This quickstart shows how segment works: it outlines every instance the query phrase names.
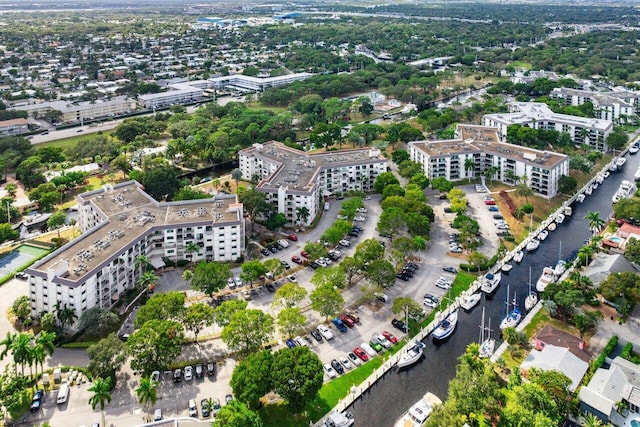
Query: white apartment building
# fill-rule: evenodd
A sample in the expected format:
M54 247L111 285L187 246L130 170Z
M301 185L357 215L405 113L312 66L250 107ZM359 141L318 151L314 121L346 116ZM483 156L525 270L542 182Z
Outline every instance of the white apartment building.
M138 101L141 107L148 109L157 109L166 108L175 105L189 104L199 102L203 100L204 89L196 86L192 86L187 83L176 84L170 85L171 90L153 94L138 95Z
M562 102L566 105L578 106L590 101L593 105L596 118L610 121L618 123L623 120L631 120L635 119L640 111L640 95L629 91L596 92L588 90L584 90L565 88L554 88L550 95L551 98Z
M422 164L424 172L429 178L443 177L450 181L458 181L469 178L474 178L486 173L491 166L496 168L495 175L486 178L497 180L509 185L517 184L515 177L527 176L527 185L541 196L549 199L558 194L558 183L560 176L569 174L569 157L563 154L533 149L501 142L497 128L473 125L459 124L456 131L456 138L450 140L434 141L417 141L409 143L409 152L411 160ZM474 165L472 169L465 168L466 159L471 159Z
M79 123L86 120L90 120L127 114L135 110L135 101L125 97L119 97L108 100L100 100L93 102L81 102L53 101L27 105L17 106L14 109L28 112L29 116L34 117L41 117L48 111L56 110L61 112L62 116L60 122L68 124L75 123Z
M544 103L532 102L516 102L510 104L510 113L503 114L502 113L484 115L481 123L485 126L498 128L498 134L501 139L506 138L508 126L518 124L536 129L553 130L569 134L572 141L576 144L585 144L595 150L604 152L608 150L606 140L613 129L613 121L581 117L555 113Z
M298 81L306 79L314 75L311 73L295 73L281 76L260 78L238 74L217 77L209 79L210 84L210 88L222 89L223 88L233 88L242 91L254 92L263 91L268 88L286 85Z
M0 137L11 136L19 135L24 134L29 132L28 125L28 121L23 118L13 119L0 121Z
M311 214L304 225L310 224L322 208L323 197L352 190L372 191L374 182L379 173L387 172L387 161L378 149L366 148L317 153L308 153L289 147L277 141L272 141L262 144L256 144L239 152L239 165L243 179L250 180L255 176L260 180L256 188L265 193L268 200L279 213L284 213L289 223L300 222L297 216L297 207L306 207Z
M25 271L29 276L29 281L32 315L37 318L44 312L53 312L57 303L72 308L78 317L85 311L96 306L110 310L119 300L123 293L134 288L141 271L136 264L137 256L148 256L155 268L165 266L163 258L175 261L183 259L193 260L235 261L243 254L245 238L243 207L235 195L218 195L212 199L172 202L159 202L150 197L137 181L129 181L114 186L108 185L101 189L78 195L79 217L78 224L82 235L36 263ZM193 242L201 249L194 253L186 249Z

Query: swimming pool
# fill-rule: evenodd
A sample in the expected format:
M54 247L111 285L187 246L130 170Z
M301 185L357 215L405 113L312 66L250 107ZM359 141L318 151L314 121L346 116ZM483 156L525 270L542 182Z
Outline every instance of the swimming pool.
M640 420L633 420L630 422L630 426L633 427L640 427Z
M609 241L614 242L620 244L624 242L625 241L621 238L617 236L612 236L607 238ZM638 421L638 425L633 427L640 427L640 421Z

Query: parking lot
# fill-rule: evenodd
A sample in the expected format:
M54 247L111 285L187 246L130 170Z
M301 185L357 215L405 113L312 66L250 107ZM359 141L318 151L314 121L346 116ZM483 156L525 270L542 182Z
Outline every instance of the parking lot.
M325 323L333 335L333 339L320 342L306 334L307 344L325 364L345 356L363 343L368 343L374 335L387 331L399 338L404 334L390 324L394 316L391 311L392 300L398 296L412 297L421 304L427 315L433 308L422 304L425 293L432 294L441 300L446 290L435 285L440 277L455 278L454 274L442 270L447 266L456 266L466 258L449 252L449 236L454 230L449 226L455 215L445 213L444 208L449 205L447 200L439 200L436 192L428 192L429 200L434 209L436 218L432 226L428 250L420 253L415 261L418 267L409 281L397 280L395 285L384 291L388 298L387 302L376 301L362 305L361 282L344 291L345 307L358 315L361 321L343 332L309 308L308 296L300 304L308 320L308 332L316 328L318 324ZM218 360L216 376L173 383L171 372L162 372L155 408L161 408L165 417L188 416L188 400L195 399L199 410L201 400L207 398L219 399L223 404L225 396L232 392L229 383L235 364L233 360L224 358L226 348L219 338L185 346L181 360ZM55 408L54 397L47 397L42 412L29 417L30 423L49 418L56 425L74 425L91 424L88 420L99 420L100 415L87 404L90 394L86 389L91 385L83 384L72 390L68 404L61 408ZM107 407L107 425L111 422L119 426L139 426L145 415L136 400L134 391L139 383L139 377L126 366L123 370L111 403ZM295 274L297 282L309 292L313 290L310 280L313 274L312 268L291 263L291 256L299 256L306 242L318 240L323 232L337 218L340 202L334 199L316 228L306 233L297 233L298 241L290 243L289 247L261 259L274 258L288 261L294 268L287 274ZM459 187L466 191L469 202L468 214L479 221L483 245L478 249L490 257L496 252L498 241L492 213L483 202L481 193L476 193L472 185ZM389 240L379 236L375 229L381 210L378 196L372 196L372 200L366 201L365 221L357 222L363 229L358 238L350 237L350 247L339 247L343 257L353 255L358 244L371 237L384 242L389 248ZM188 290L188 284L181 280L181 271L176 270L163 273L156 291ZM249 300L249 308L258 308L275 316L277 311L272 307L273 293L262 287ZM202 337L218 335L221 330L215 325L200 333ZM202 298L201 294L189 290L189 300ZM280 338L274 350L286 345ZM234 275L240 275L240 269L235 269Z

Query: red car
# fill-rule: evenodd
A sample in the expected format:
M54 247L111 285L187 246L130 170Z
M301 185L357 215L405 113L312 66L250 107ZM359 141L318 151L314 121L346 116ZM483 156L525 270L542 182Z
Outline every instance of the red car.
M305 257L306 258L310 258L310 254L303 250L302 252L301 250L301 256Z
M345 315L350 318L353 322L354 324L356 323L360 323L360 319L358 315L353 313L346 313Z
M288 239L292 241L297 241L298 239L296 235L295 234L291 234L287 236Z
M353 327L354 326L354 322L353 321L350 317L346 315L342 315L340 318L340 319L343 323L349 327Z
M387 331L382 331L382 335L393 344L397 343L398 340L397 339L394 335Z
M365 351L361 348L360 347L356 347L353 351L361 360L365 362L368 361L368 356Z
M291 257L291 261L295 263L300 264L302 263L302 261L299 257L294 255L294 256Z
M485 204L488 205L494 205L496 204L494 200L492 199L488 199L490 200L485 200Z

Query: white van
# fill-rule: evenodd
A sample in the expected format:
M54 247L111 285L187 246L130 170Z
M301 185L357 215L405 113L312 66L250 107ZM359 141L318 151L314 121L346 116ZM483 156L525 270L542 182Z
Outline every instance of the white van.
M190 418L191 417L196 417L198 416L198 412L195 399L190 399L188 403L188 409Z
M289 247L289 243L288 241L284 239L280 239L279 241L278 239L278 243L284 247L284 248L288 248Z
M161 409L156 409L154 413L154 421L158 421L162 420L162 413Z
M69 393L69 383L65 383L60 386L57 397L57 404L63 404L67 402Z

